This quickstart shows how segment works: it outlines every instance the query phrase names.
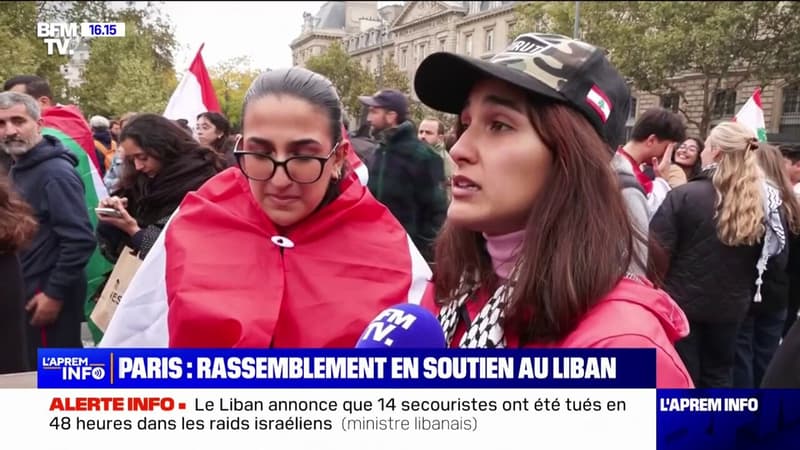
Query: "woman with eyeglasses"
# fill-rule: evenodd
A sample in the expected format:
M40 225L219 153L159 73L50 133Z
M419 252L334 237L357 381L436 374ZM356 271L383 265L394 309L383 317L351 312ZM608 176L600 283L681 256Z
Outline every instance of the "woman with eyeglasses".
M343 134L341 101L331 81L316 73L298 67L267 72L258 77L247 92L243 107L243 131L234 148L238 166L225 171L185 198L163 236L137 274L110 325L102 346L243 347L298 348L353 347L370 321L385 308L398 303L420 302L431 272L399 222L373 198L350 165L357 157Z
M666 174L666 180L671 188L675 188L686 183L701 173L701 153L704 147L702 140L691 137L686 139L675 148L671 155L671 163Z

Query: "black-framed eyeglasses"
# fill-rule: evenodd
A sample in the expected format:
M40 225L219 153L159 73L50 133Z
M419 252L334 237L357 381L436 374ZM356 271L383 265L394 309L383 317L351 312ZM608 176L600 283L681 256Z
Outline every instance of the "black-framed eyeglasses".
M243 137L239 135L234 146L234 153L239 167L243 174L250 179L258 181L268 181L274 176L278 168L282 167L290 180L300 184L312 184L319 180L324 170L325 165L334 154L341 142L336 143L327 156L293 156L281 161L277 160L263 152L249 151L239 148L243 143Z

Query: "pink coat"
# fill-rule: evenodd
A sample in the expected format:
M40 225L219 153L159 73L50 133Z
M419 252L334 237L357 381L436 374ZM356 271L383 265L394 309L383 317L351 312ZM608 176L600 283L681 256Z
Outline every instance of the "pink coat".
M693 383L681 359L674 348L674 342L689 334L688 320L677 304L663 291L630 279L622 279L613 290L588 312L575 329L561 343L548 345L528 345L527 348L656 348L657 388L694 388ZM476 301L466 303L471 318L475 318L488 299L488 294L484 292ZM434 303L430 287L423 301L423 306L437 313L439 309ZM508 348L518 348L518 337L507 329L506 338ZM452 346L456 348L464 331L464 325L461 321L452 341Z

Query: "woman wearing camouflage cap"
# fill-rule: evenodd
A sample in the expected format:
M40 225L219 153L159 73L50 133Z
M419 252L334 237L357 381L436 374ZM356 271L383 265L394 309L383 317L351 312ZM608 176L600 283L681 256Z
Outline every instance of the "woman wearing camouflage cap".
M692 382L672 344L689 331L686 318L672 299L645 279L625 272L642 238L635 232L610 163L614 148L624 140L624 128L631 96L623 78L609 63L601 49L562 36L529 34L518 36L506 51L488 61L447 53L434 53L421 63L415 77L415 89L421 101L434 109L459 115L458 138L450 153L457 165L452 181L453 199L436 246L436 276L427 305L437 312L451 347L472 348L537 347L618 348L640 347L657 349L657 387L692 387Z

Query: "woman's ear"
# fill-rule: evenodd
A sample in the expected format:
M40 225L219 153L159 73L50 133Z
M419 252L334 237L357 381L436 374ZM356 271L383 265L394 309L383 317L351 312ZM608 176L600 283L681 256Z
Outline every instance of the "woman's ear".
M333 159L334 159L333 163L334 173L341 173L348 152L352 152L353 150L349 140L343 137L338 146L334 154Z

